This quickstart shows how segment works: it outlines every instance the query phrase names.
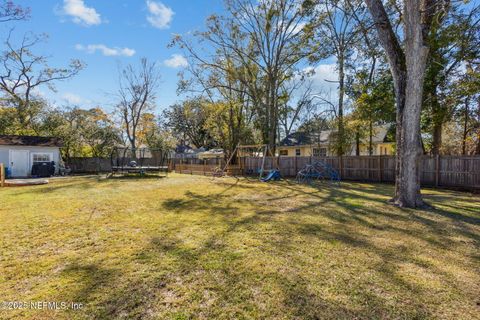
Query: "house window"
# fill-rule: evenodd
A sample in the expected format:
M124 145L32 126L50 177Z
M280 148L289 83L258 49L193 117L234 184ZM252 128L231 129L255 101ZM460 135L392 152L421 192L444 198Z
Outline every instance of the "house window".
M288 156L288 150L280 150L279 152L280 156Z
M327 153L327 149L325 148L313 148L313 156L316 157L326 157Z
M32 158L33 164L41 162L49 162L53 160L51 160L51 156L50 154L36 153L32 155Z
M296 156L301 156L301 149L296 149L295 152Z

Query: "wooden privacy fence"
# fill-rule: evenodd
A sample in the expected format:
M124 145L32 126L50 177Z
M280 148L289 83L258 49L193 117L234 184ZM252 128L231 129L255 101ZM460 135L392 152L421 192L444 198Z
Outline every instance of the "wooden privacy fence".
M307 165L319 161L323 161L331 166L339 172L343 180L378 182L395 182L395 156L345 156L343 157L266 157L264 169L268 170L278 168L284 177L295 177L298 171ZM420 172L421 184L425 186L433 186L454 187L472 189L480 189L480 156L422 156L420 166ZM176 171L181 173L198 174L208 174L219 165L207 164L175 164ZM262 157L247 157L241 158L236 167L240 166L242 174L252 173L256 174L261 167Z
M221 158L202 159L194 158L183 159L179 158L173 158L171 159L172 161L175 165L182 164L203 165L203 164L220 166L224 167L225 161L223 157Z
M177 173L188 174L197 174L208 175L212 175L216 168L220 166L217 165L207 164L175 164L175 170Z

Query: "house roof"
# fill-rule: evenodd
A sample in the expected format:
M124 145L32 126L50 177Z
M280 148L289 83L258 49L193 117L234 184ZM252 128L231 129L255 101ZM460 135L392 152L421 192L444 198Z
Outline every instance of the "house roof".
M326 130L319 133L320 134L316 133L296 132L290 134L280 142L280 146L293 146L310 145L315 144L324 143L328 142L329 137L332 131L330 130Z
M0 135L0 145L28 146L54 147L63 147L63 142L60 138L54 137L27 136L19 135Z
M388 134L394 127L390 125L381 125L379 126L375 126L373 127L373 131L372 142L375 143L393 142L388 138ZM362 140L368 142L368 137Z
M205 152L205 148L201 147L202 148L195 149L188 145L184 144L178 144L175 149L175 153L180 154L196 154L201 152Z

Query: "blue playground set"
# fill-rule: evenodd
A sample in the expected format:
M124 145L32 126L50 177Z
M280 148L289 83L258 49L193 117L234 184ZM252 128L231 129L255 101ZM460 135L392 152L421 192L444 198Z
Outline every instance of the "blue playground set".
M283 178L278 168L279 166L278 160L269 148L268 145L237 145L234 151L231 155L223 168L219 168L218 172L214 173L214 176L224 176L226 171L235 154L245 157L247 155L255 159L262 159L259 166L256 160L257 168L255 171L255 165L245 170L243 174L252 175L256 172L259 176L259 180L263 182L277 181ZM297 173L296 179L298 183L302 183L311 184L320 181L329 181L333 183L340 183L340 176L337 170L331 165L323 161L317 161L312 164L308 164ZM265 160L268 154L275 160L276 165L271 164L276 169L269 170L265 170Z
M340 183L340 176L337 170L334 169L331 165L326 163L322 161L318 161L312 164L308 164L302 169L297 173L296 179L298 183L302 183L311 184L318 181L325 181L327 180L333 183Z
M261 179L262 182L277 181L281 179L281 176L280 171L275 169L276 170L270 170L267 175L266 177L262 178Z

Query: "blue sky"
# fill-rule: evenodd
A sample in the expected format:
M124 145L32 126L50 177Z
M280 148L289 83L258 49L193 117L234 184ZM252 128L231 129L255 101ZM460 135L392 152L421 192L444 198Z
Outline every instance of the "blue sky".
M16 3L31 8L31 20L15 23L14 38L20 38L24 32L46 33L49 37L48 42L37 47L36 53L48 55L51 66L67 66L71 58L77 58L85 62L88 66L74 78L65 82L57 83L58 93L52 93L46 88L41 89L42 94L57 105L75 104L83 108L87 108L99 105L110 111L115 101L114 95L118 86L118 68L131 63L136 65L143 56L158 63L161 76L161 83L157 95L158 112L181 98L176 95L177 74L181 69L182 59L176 55L180 54L179 49L166 48L174 33L182 34L203 28L206 18L213 13L222 13L222 0L81 0L17 0ZM2 32L7 32L9 27L3 26Z

